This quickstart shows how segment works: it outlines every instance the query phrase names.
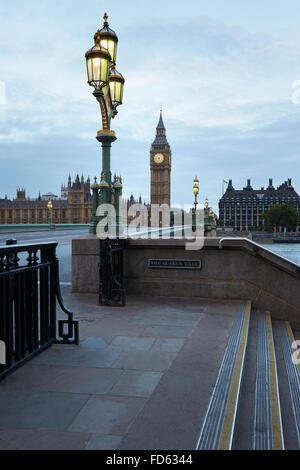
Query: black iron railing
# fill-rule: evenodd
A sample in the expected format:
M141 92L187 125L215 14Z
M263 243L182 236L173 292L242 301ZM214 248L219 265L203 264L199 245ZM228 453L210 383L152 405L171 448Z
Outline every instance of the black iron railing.
M99 304L102 306L107 306L116 307L125 306L126 302L126 298L125 291L123 287L123 244L124 242L118 239L107 239L105 240L101 240L100 247L100 274L99 297Z
M19 245L0 247L0 339L2 348L5 352L5 360L0 361L0 380L13 370L53 344L79 344L78 322L73 320L73 313L64 306L61 294L59 280L59 262L56 256L57 243L42 243L29 245ZM68 316L67 320L61 320L57 322L56 313L57 300L64 313ZM59 328L57 339L57 324Z

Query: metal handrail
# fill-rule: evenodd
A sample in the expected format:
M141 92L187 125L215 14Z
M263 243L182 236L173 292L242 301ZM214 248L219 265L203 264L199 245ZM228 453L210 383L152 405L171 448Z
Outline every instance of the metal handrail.
M262 246L259 244L251 240L239 237L224 237L219 240L219 249L223 249L224 248L223 244L225 240L232 241L236 241L243 242L243 247L247 248L247 244L251 245L253 248L253 252L256 254L267 252L267 253L284 261L287 262L294 267L296 274L300 274L300 268L298 264L270 250L264 246Z

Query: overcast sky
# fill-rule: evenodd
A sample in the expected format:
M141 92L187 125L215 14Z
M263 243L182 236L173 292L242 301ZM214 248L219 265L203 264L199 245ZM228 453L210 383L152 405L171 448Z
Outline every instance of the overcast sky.
M300 193L300 0L185 0L146 0L84 1L80 0L0 0L0 27L0 197L15 197L16 187L25 187L30 198L50 191L60 196L60 185L67 182L69 172L74 180L77 173L92 177L101 173L101 147L94 137L100 128L100 109L87 83L84 53L92 46L95 31L102 26L104 12L108 13L110 27L117 32L119 39L117 68L126 78L124 103L112 125L119 140L112 146L112 171L122 175L125 196L132 194L149 202L150 184L149 151L154 138L161 105L173 156L172 181L172 203L184 205L193 202L193 179L197 175L200 181L200 199L202 203L207 196L215 210L222 192L222 180L232 179L235 189L241 189L251 177L253 187L267 186L270 177L276 185L292 177L295 188Z

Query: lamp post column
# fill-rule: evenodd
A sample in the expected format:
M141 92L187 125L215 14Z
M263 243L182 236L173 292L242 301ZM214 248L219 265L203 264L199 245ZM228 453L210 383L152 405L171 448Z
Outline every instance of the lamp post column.
M122 189L123 189L121 177L117 176L115 178L113 187L114 191L114 201L116 216L116 235L118 238L123 231L122 226L122 225L120 209L120 203L122 195Z
M50 231L52 228L52 215L53 205L51 201L50 199L47 205L48 213L48 220Z
M97 183L97 177L95 177L93 186L91 188L93 192L93 202L92 213L90 229L90 233L92 234L96 234L97 220L96 214L99 203L99 186Z
M102 145L102 166L101 181L99 185L95 184L92 188L93 192L93 204L92 221L90 231L91 234L97 234L97 225L101 218L96 216L97 209L99 205L99 203L104 204L112 204L112 194L113 190L112 185L111 162L111 144L118 139L117 138L114 131L108 130L98 131L97 139ZM100 191L100 199L99 196L99 189Z
M112 204L112 185L111 162L111 144L117 140L117 138L114 131L108 130L103 131L99 131L97 136L97 140L102 144L102 176L108 185L107 192L106 196L100 201L103 203Z
M192 209L192 231L195 232L196 230L196 215L197 207L196 207Z
M196 226L197 222L197 210L198 202L199 186L199 181L197 177L194 179L194 183L193 187L195 199L194 204L194 209L192 209L192 231L195 232L197 228Z

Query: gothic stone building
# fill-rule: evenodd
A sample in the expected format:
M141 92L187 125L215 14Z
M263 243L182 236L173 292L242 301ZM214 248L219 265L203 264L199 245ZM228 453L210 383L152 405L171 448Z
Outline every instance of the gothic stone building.
M0 200L0 224L47 224L49 220L49 213L47 206L50 199L53 205L52 216L52 222L55 224L89 224L91 219L92 203L90 184L89 178L85 181L82 175L81 180L78 175L73 183L69 175L68 185L61 188L61 198L51 193L46 194L35 199L26 198L26 193L25 189L18 189L16 199L10 200L6 197Z
M269 179L269 187L258 190L254 190L251 185L251 180L248 180L247 186L242 190L235 190L232 184L232 180L229 180L227 191L221 199L219 203L219 227L232 227L235 231L263 230L264 226L263 214L275 205L282 204L289 202L297 209L300 216L300 200L299 196L294 189L292 185L292 180L290 179L282 184L275 190L272 179Z

